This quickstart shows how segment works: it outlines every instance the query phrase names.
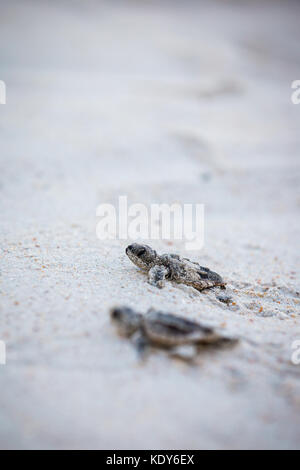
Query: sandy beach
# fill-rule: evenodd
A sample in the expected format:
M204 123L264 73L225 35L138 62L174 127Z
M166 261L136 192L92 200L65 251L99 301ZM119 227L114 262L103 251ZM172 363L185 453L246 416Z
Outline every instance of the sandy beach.
M0 365L0 449L300 449L300 366L292 363L293 343L300 339L299 227L300 195L299 189L300 105L291 103L292 81L300 79L299 30L300 3L293 1L184 1L71 1L14 1L0 6L0 79L6 83L6 105L0 105L0 338L6 345L6 365ZM161 291L147 283L147 277L132 264L124 253L129 240L99 240L96 235L96 209L100 203L118 204L119 195L127 195L128 203L205 204L205 241L201 251L187 252L184 239L147 241L160 253L173 252L191 258L223 275L233 301L228 305L217 300L215 290L202 292L169 282ZM235 349L203 351L194 367L158 351L141 365L130 342L118 337L109 320L108 310L115 305L128 305L145 313L151 306L214 326L241 338Z

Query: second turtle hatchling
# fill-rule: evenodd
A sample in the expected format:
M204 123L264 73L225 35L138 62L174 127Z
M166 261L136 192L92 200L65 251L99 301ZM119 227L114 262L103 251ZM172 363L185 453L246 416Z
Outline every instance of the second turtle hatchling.
M126 248L126 254L133 263L140 268L148 272L149 283L159 288L164 287L166 279L180 284L184 284L193 287L199 291L218 286L225 289L225 283L220 275L201 265L186 258L182 258L176 254L168 254L158 255L156 251L149 246L135 243L130 245Z
M190 360L195 358L201 346L214 345L234 345L238 340L219 332L215 329L170 313L166 313L151 309L144 315L141 314L128 307L117 307L112 309L110 313L112 321L117 327L119 334L124 337L131 338L139 354L143 357L150 347L157 347L167 350L171 355L179 357L186 360Z

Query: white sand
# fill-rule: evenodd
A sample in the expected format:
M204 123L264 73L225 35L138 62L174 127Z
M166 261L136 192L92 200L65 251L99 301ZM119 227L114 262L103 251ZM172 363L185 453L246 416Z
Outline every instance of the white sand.
M0 78L7 84L7 104L0 106L1 153L0 158L1 223L0 338L7 343L7 366L0 366L0 447L8 448L300 448L300 366L291 364L292 342L300 338L299 311L299 143L300 105L291 105L291 82L299 77L299 2L147 2L38 2L26 0L1 4L0 29ZM119 194L128 194L129 202L204 203L206 208L204 250L193 254L184 252L184 242L152 244L159 252L173 251L188 255L224 275L237 305L229 307L216 301L213 292L203 293L169 283L162 292L148 285L145 277L124 256L125 241L100 242L95 235L97 204L117 201ZM108 320L108 308L115 304L127 304L145 311L152 306L224 327L244 338L236 349L204 353L193 368L157 353L142 367L129 343L117 337Z

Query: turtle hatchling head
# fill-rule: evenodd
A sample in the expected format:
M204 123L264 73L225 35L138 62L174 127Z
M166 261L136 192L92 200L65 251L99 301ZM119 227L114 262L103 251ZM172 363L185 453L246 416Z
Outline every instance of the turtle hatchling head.
M134 264L143 269L148 269L152 267L155 263L156 257L157 259L157 254L155 250L153 250L150 246L135 243L130 245L126 248L126 253L129 258Z
M120 306L122 307L115 307L110 310L110 316L112 321L117 327L118 331L121 336L125 336L129 337L138 330L141 326L142 319L142 315L136 312L130 308Z

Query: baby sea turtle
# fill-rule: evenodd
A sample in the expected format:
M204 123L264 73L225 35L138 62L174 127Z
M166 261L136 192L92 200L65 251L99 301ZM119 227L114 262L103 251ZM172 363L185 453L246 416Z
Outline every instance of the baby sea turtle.
M204 289L220 286L221 288L225 288L225 283L221 276L196 262L193 262L186 258L182 258L176 254L167 254L159 255L149 246L135 243L130 245L126 248L126 254L132 262L140 268L148 272L149 283L160 288L164 287L166 278L179 284L183 284L191 286L200 291Z
M149 346L167 349L173 356L177 356L189 360L194 358L197 355L199 346L212 345L233 344L237 342L237 338L232 338L216 331L215 329L170 313L166 313L151 309L144 315L141 314L128 307L117 307L112 309L110 313L112 321L117 327L119 334L133 340L139 354L144 355Z

